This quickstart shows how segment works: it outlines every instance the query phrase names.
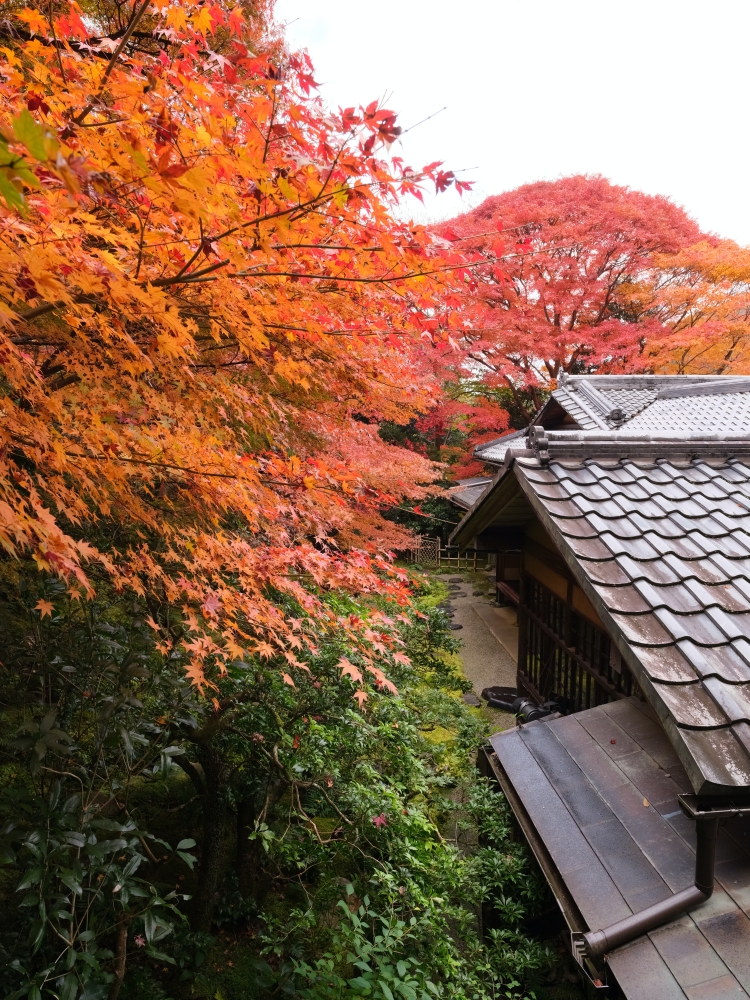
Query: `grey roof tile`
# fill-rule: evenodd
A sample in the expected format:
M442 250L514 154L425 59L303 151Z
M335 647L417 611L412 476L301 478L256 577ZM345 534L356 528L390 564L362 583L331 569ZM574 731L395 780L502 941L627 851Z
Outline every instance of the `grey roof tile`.
M509 450L515 448L521 448L525 446L525 437L526 431L522 430L507 434L477 447L474 451L475 457L481 461L498 464L503 463Z
M682 579L682 575L673 568L666 558L659 558L658 553L648 560L633 558L628 552L617 555L617 563L628 577L633 581L641 579L657 585L664 585L677 583Z
M697 516L687 516L676 506L669 514L669 519L686 534L700 533L711 539L724 536L732 530L721 524L714 518L704 514Z
M702 685L710 694L714 701L721 709L726 717L733 723L742 721L750 723L750 684L728 684L716 677L712 677L704 680Z
M616 623L628 641L633 644L650 646L669 645L674 641L674 636L665 629L655 614L629 615L615 614L611 615L612 620Z
M690 639L700 645L712 646L725 644L728 638L725 634L709 616L710 611L693 614L675 614L662 606L653 610L653 614L675 640L686 638Z
M587 562L587 574L594 583L610 586L616 586L630 583L630 578L626 572L618 564L613 558L608 560L592 561Z
M656 586L644 579L635 580L634 585L647 607L654 608L661 607L682 613L695 613L703 610L704 605L682 582L660 586Z
M560 481L560 477L550 469L527 465L524 468L524 475L530 482L539 483L554 484Z
M543 497L545 505L552 516L558 518L582 518L583 512L576 502L571 499L561 500L556 500Z
M593 476L596 469L597 474L594 478L606 486L610 481L620 487L627 493L629 488L645 492L643 486L639 480L639 475L633 469L617 463L608 466L600 463L590 462L587 467Z
M697 682L687 688L683 685L661 684L656 685L660 697L678 726L708 729L727 725L730 718L715 701L707 688L708 682ZM719 680L715 684L722 684Z
M746 609L750 603L750 579L747 574L747 570L741 574L737 565L738 574L732 578L731 584L725 584L727 589L732 595L739 594Z
M601 515L597 512L590 512L586 518L586 523L591 524L597 532L603 535L607 533L620 538L637 538L643 535L643 528L637 524L632 517L621 515L618 519Z
M684 587L705 608L716 606L730 612L744 612L747 608L748 604L746 596L732 584L727 584L708 586L702 582L693 578L685 578Z
M714 647L701 647L689 640L680 640L677 645L683 657L699 677L703 678L715 676L729 683L750 682L750 661L746 661L741 654L741 644L736 643ZM750 644L748 644L748 652L750 655Z
M538 484L536 491L539 496L551 501L555 501L566 500L570 498L571 494L564 484L564 482L556 482L547 484Z
M571 552L583 559L592 560L600 560L611 558L612 552L604 543L600 538L595 535L587 538L579 538L572 536L566 537L567 544Z
M707 558L696 560L691 559L685 560L671 554L666 555L664 560L678 577L684 579L693 578L707 584L724 584L736 578L743 573L741 561L725 560L721 553L715 553ZM750 572L750 559L746 563L746 572Z
M671 507L658 502L658 499L648 494L643 499L635 499L619 492L614 494L610 502L614 509L619 508L620 514L636 515L643 519L664 519L671 512Z
M616 556L631 556L638 560L654 560L660 556L660 548L653 545L645 538L634 535L625 540L609 532L603 533L602 538L610 552Z
M679 735L706 778L712 784L725 787L750 786L750 758L742 745L730 728L721 728L712 730L700 730L680 729Z
M744 558L740 557L728 558L723 552L713 553L710 559L705 561L704 565L706 569L715 569L716 572L721 574L721 579L732 580L743 578L750 581L750 558Z
M635 504L646 501L650 502L653 494L645 488L644 484L636 481L621 483L614 481L603 479L600 484L612 496L618 499L632 500Z
M721 469L721 477L730 483L735 483L737 484L750 482L750 470L740 464L730 461L726 466Z
M581 516L576 517L567 517L558 519L558 525L561 532L566 535L578 538L596 538L601 534L590 521Z
M603 586L599 585L595 588L605 604L609 609L628 614L646 613L651 607L634 586Z
M655 648L641 647L638 651L638 656L648 675L653 681L659 681L669 684L687 684L698 680L700 676L681 652L682 644L670 646L664 646ZM750 681L750 668L747 675Z
M673 554L683 559L699 559L705 556L721 550L727 539L727 535L718 540L707 537L696 531L689 531L681 538L663 539L662 551Z
M750 556L750 536L736 531L732 534L726 533L716 540L705 538L701 540L707 555L721 554L733 558L744 559Z
M680 538L685 534L684 529L674 522L672 518L664 514L658 517L654 516L645 516L638 512L634 512L628 516L632 524L642 533L650 531L663 538Z
M584 486L591 485L596 487L599 482L598 478L586 465L578 464L574 467L563 466L561 463L556 463L555 478L561 482L565 482L569 480L579 486Z
M750 636L750 614L728 614L721 608L713 606L706 609L705 614L710 617L728 639L741 639Z

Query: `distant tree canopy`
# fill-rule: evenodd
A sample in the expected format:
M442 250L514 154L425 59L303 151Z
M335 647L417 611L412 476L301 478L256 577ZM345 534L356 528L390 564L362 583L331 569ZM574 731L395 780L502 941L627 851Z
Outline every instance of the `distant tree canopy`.
M433 425L456 426L449 417L461 406L466 448L501 434L509 426L521 426L532 418L560 374L661 372L709 374L743 370L746 364L750 310L750 251L704 233L684 211L665 197L648 195L615 185L600 176L574 176L551 182L537 182L487 199L479 207L439 227L447 242L471 258L461 303L473 320L462 341L460 358L447 359L445 374L450 400L426 418ZM473 474L480 467L465 454L456 471ZM513 412L501 416L510 393Z

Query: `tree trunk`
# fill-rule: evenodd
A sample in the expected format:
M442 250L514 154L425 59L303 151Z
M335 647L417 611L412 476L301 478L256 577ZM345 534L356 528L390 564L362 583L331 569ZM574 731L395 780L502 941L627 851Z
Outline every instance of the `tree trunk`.
M107 1000L117 1000L123 982L126 969L128 930L132 917L129 913L123 913L117 921L115 932L114 955L114 973L115 977L110 986Z
M229 773L221 754L210 741L196 745L196 754L202 770L201 775L195 767L187 768L179 757L174 759L188 772L201 798L203 815L203 830L200 861L198 866L196 890L191 904L192 914L191 924L194 930L209 931L223 867L223 846L227 808L225 789Z
M255 828L256 814L257 813L255 799L251 792L247 792L237 803L237 868L240 893L246 898L256 896L256 876L258 864L258 853L259 841L249 839Z
M283 795L287 787L285 782L276 777L270 777L267 787L258 789L255 795L248 789L238 803L237 812L237 867L240 891L245 898L254 898L259 906L271 886L271 879L263 874L261 861L263 856L263 848L260 839L250 840L249 836L254 830L259 810L257 805L265 801L268 812L272 813L273 808Z

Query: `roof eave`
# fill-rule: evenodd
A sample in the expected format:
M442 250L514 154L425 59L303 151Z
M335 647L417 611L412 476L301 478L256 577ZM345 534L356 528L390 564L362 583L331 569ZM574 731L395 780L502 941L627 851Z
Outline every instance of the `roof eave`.
M526 478L522 475L515 477L536 515L555 544L576 582L591 603L651 706L657 713L671 742L685 769L696 793L700 795L735 794L744 786L717 785L706 777L683 739L681 729L674 721L670 712L637 656L637 648L630 644L599 594L583 571L576 555L569 547L556 522L536 496L534 489Z
M486 491L468 510L467 514L449 536L449 544L464 548L491 523L492 519L512 497L513 493L519 489L517 484L513 490L508 489L509 484L517 483L516 477L511 474L516 458L534 454L526 449L509 451L502 466Z

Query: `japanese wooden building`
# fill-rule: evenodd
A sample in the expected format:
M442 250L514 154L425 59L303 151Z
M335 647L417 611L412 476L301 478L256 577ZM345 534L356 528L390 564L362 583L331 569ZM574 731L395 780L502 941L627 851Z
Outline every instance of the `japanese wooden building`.
M476 455L499 470L487 483L473 482L470 507L451 537L454 545L496 553L498 598L517 605L519 630L518 691L549 713L493 738L486 765L503 789L557 899L571 934L571 948L596 993L646 1000L746 997L750 992L750 790L750 378L711 376L565 376L527 432L506 436L480 448Z

